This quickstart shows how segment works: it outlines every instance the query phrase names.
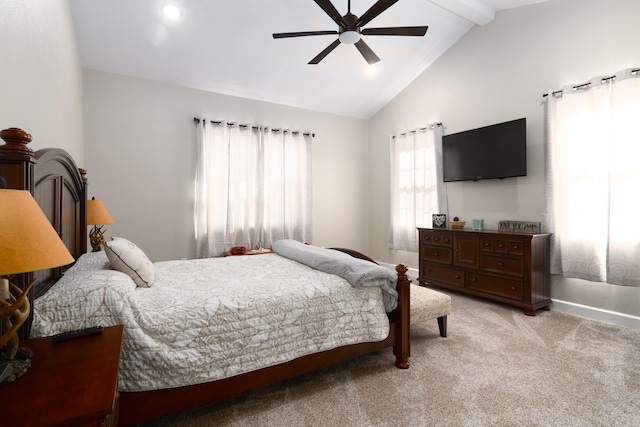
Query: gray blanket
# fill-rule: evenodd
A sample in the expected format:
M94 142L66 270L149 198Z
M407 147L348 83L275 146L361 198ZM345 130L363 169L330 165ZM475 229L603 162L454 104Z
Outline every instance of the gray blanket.
M390 312L396 308L398 295L396 289L397 275L387 269L369 261L355 258L343 252L304 244L294 240L278 240L272 244L273 251L279 255L293 260L313 268L330 274L334 274L344 278L354 287L373 286L380 286L383 291L383 300L386 312Z

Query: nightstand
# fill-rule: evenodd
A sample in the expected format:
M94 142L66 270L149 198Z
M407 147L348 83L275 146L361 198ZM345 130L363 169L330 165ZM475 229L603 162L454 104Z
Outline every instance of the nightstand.
M26 426L117 426L117 378L123 329L122 325L111 327L106 327L101 333L59 342L54 342L48 337L20 341L20 347L27 347L34 351L31 367L25 374L14 381L0 387L0 403L3 409L0 419L3 425L15 427Z

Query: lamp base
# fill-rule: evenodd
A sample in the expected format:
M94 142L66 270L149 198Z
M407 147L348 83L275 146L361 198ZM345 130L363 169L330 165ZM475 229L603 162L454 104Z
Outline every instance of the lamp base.
M0 286L3 292L2 298L0 298L0 363L4 366L0 373L3 378L1 382L11 382L25 373L31 365L31 359L33 351L25 347L18 347L19 339L17 332L27 318L30 311L30 305L27 296L32 287L35 282L35 279L23 290L4 277L0 279Z
M9 360L5 360L0 363L0 384L10 383L14 381L23 375L27 372L31 365L31 359L27 359L23 360L19 359L11 359Z
M102 231L102 227L94 226L90 231L89 235L90 243L92 247L92 252L97 252L101 250L104 243L104 232Z
M34 355L31 349L24 347L17 348L19 340L16 334L0 349L0 384L12 382L27 372L31 365L31 357Z

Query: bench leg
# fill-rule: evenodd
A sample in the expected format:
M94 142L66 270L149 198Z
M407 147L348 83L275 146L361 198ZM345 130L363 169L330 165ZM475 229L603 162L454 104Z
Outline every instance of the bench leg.
M439 329L439 330L441 337L446 337L447 335L447 316L444 316L437 318Z

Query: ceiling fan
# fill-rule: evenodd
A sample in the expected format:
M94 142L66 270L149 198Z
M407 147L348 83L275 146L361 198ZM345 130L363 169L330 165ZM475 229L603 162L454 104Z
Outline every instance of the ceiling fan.
M424 36L429 26L373 28L361 28L398 1L399 0L379 0L360 17L351 14L350 5L352 1L348 0L348 10L346 15L342 16L340 14L329 0L314 0L338 26L338 30L279 33L272 34L274 39L296 37L322 35L339 35L337 39L307 64L317 64L342 43L347 44L354 44L364 58L371 65L381 60L363 40L360 36L376 35L399 36Z

